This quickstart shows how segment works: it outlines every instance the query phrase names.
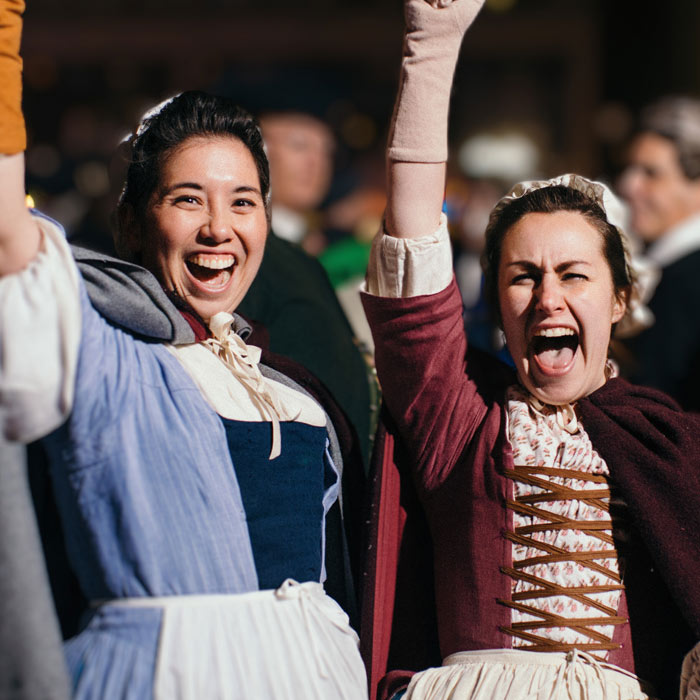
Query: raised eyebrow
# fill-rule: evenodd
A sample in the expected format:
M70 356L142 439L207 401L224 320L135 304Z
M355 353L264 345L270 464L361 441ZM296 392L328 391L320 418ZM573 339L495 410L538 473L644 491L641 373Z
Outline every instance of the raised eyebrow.
M203 186L194 182L180 182L167 187L162 190L162 194L165 195L172 193L179 189L193 189L199 191L203 191ZM250 192L256 194L262 198L262 193L260 189L253 186L246 185L242 185L232 189L234 194Z
M539 265L527 260L516 260L507 264L507 267L512 268L512 267L521 268L527 271L540 271L541 269ZM556 272L560 273L574 266L578 265L591 266L591 262L584 260L572 260L570 261L565 261L559 264L554 268Z
M233 190L234 193L252 193L256 194L262 198L262 193L260 189L253 186L243 185L238 187Z
M190 189L201 190L204 188L197 183L193 182L182 182L176 183L166 189L170 192L179 189Z

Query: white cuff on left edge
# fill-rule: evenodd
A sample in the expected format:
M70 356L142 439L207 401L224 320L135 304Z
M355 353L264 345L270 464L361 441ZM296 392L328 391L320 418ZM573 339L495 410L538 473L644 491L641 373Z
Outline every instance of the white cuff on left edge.
M393 298L400 298L434 294L444 290L451 282L453 275L452 252L447 223L447 216L443 213L437 230L433 234L413 239L405 239L387 235L380 231L373 241L364 291L372 295Z

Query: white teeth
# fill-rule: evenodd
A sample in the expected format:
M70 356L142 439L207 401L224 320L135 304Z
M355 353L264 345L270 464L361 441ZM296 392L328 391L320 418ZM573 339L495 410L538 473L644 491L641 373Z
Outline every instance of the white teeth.
M560 327L555 328L550 328L542 329L538 330L535 334L536 337L553 337L572 336L576 334L572 329L568 328Z
M233 255L220 255L196 254L187 258L187 261L196 265L210 269L218 270L228 268L234 265L235 260Z

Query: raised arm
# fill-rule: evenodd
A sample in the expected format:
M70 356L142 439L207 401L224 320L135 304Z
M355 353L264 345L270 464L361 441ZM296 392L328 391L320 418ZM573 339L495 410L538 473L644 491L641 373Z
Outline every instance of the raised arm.
M484 0L405 0L406 28L400 82L388 145L388 199L386 215L386 230L390 235L402 238L414 238L431 234L437 229L444 195L448 116L452 80L463 36L480 10Z
M26 145L25 127L21 109L22 77L22 62L19 53L24 5L24 0L0 0L0 226L0 276L21 270L38 252L40 236L39 231L25 205L24 172L24 152Z
M482 6L482 0L443 0L433 6L425 0L406 0L406 32L401 78L388 146L389 193L385 225L388 234L375 237L369 264L363 304L374 337L376 366L386 405L412 456L412 467L428 490L445 478L485 415L485 404L467 370L467 344L462 317L462 302L454 281L449 236L441 216L447 154L447 122L452 79L463 35Z

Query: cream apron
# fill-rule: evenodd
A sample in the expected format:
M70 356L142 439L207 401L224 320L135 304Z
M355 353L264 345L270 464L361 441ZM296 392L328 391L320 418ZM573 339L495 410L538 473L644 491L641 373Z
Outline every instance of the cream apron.
M598 661L586 653L575 651L564 653L532 652L506 649L456 653L446 658L442 667L428 669L413 676L404 700L652 700L641 688L639 680L633 675L613 665Z
M135 598L110 601L105 605L134 607L161 608L163 612L154 684L154 700L314 700L367 700L367 685L365 671L358 649L358 636L349 626L347 616L337 603L326 595L321 584L310 582L300 584L288 578L278 589L231 595L178 596L154 598Z

